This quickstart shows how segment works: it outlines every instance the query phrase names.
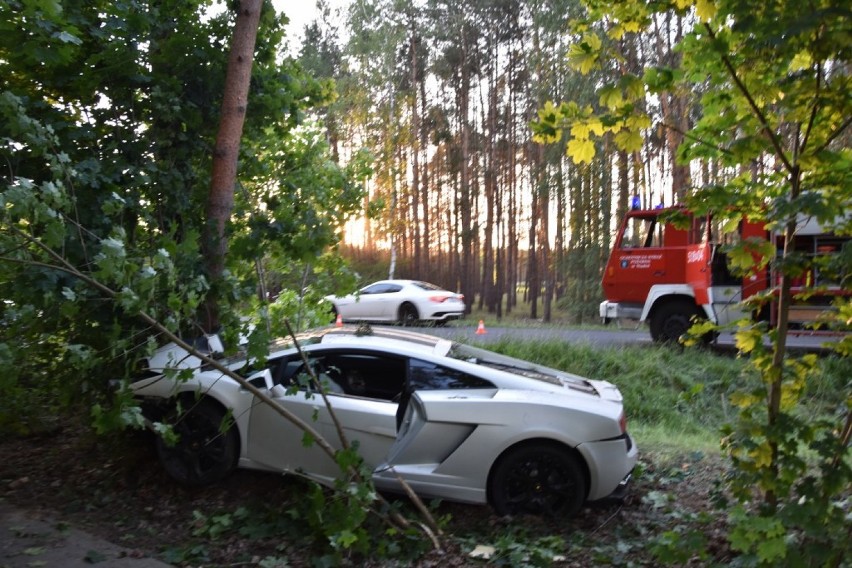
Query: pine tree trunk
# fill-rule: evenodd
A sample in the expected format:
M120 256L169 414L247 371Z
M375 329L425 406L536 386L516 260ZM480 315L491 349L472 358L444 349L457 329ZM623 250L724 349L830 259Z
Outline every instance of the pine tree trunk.
M212 287L206 298L201 316L201 325L207 333L216 332L220 326L220 308L216 285L223 275L227 248L226 229L233 208L240 143L246 113L254 51L263 0L241 0L237 14L225 82L219 129L214 147L210 189L206 210L205 236L202 246L208 277Z

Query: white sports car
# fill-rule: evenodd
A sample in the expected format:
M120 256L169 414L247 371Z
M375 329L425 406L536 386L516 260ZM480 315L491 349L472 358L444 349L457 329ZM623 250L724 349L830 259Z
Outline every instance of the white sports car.
M448 291L430 283L412 280L382 280L364 287L355 294L344 296L329 296L325 297L333 304L335 314L339 314L344 321L398 322L404 325L411 325L420 321L428 321L440 323L464 317L465 307L463 295Z
M400 492L399 475L422 497L492 505L498 514L528 513L567 516L576 513L586 501L623 493L637 459L637 448L627 432L621 394L612 383L588 379L436 337L391 328L345 327L319 330L298 339L350 441L357 441L359 452L371 470L377 489ZM337 466L316 444L303 445L304 433L237 382L213 370L196 369L186 382L168 378L162 368L172 366L194 367L201 362L173 346L149 360L152 375L132 383L135 394L143 399L144 407L159 419L172 420L180 439L173 447L158 438L157 449L167 473L185 484L213 483L239 467L282 472L298 471L328 485L341 473ZM334 425L320 395L306 386L303 359L291 344L274 345L265 367L257 369L238 357L225 363L294 414L311 424L335 447L340 447Z

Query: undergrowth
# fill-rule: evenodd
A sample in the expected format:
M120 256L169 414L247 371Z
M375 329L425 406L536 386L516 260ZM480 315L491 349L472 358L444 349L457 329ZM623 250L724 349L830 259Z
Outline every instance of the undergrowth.
M745 361L735 357L721 356L709 351L663 346L626 346L604 347L596 345L558 341L531 341L502 339L484 346L490 350L594 379L606 380L618 386L624 398L624 406L633 429L653 432L653 438L667 438L671 441L684 440L686 450L695 437L715 437L721 427L733 417L735 411L727 398L749 378ZM843 393L848 392L849 378L852 374L848 358L826 357L819 361L819 379L808 386L806 409L813 413L832 413L843 400Z

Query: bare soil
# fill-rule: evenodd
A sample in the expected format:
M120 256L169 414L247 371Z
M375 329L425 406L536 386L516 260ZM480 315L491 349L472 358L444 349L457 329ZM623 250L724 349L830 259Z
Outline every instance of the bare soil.
M148 436L128 434L107 440L67 427L39 437L8 438L0 442L0 499L19 508L41 511L88 532L144 555L181 566L305 566L321 564L322 546L284 522L299 501L305 499L307 484L294 477L241 470L216 486L192 489L178 485L161 470ZM426 545L413 558L410 550L398 551L399 565L434 566L480 566L488 564L469 555L477 545L494 547L490 564L582 566L595 565L659 565L656 543L664 541L684 558L680 564L697 565L724 562L729 558L720 514L712 507L711 494L724 469L719 457L700 455L661 459L645 454L628 498L622 502L590 504L572 520L497 517L488 507L441 503L433 512L444 523L440 551ZM336 563L359 565L393 565L393 560L345 554ZM677 533L702 533L704 551L686 549L693 541L678 542ZM699 522L696 514L708 512Z

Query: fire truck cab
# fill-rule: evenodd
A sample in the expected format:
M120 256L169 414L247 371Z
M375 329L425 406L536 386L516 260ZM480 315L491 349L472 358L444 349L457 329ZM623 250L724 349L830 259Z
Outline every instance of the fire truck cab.
M600 305L600 315L604 323L619 319L629 319L648 322L653 340L658 342L677 341L690 327L694 318L706 319L723 326L751 314L744 311L741 301L772 287L773 277L768 267L742 278L731 274L722 246L738 239L755 238L770 240L779 244L762 222L742 221L736 234L715 235L711 217L697 217L680 208L646 210L638 209L627 213L616 236L613 249L603 274L602 285L605 299ZM797 234L796 248L815 255L837 253L847 239L827 234L815 223L803 221ZM805 323L814 321L830 306L833 295L843 292L829 283L807 301L791 308L790 322ZM661 216L676 210L688 218L688 227L681 228L662 220ZM818 284L811 272L811 278L794 283L794 294ZM773 317L771 305L768 313L762 313L761 317Z

